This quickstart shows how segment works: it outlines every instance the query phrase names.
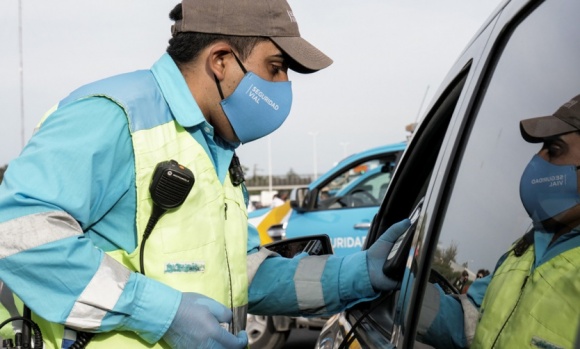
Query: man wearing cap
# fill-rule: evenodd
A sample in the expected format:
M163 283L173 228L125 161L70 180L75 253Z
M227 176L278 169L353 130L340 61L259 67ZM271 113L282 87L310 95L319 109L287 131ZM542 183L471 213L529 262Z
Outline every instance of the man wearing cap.
M368 250L344 258L300 255L288 260L260 247L257 231L247 224L247 198L240 166L234 151L241 144L263 137L278 128L289 114L292 96L287 69L307 74L330 66L331 59L300 37L296 20L285 0L185 0L171 11L170 18L175 21L167 52L151 68L104 79L76 89L45 116L19 158L10 163L0 189L0 315L15 317L24 311L22 301L31 312L31 320L39 325L47 348L99 348L244 348L248 340L244 329L247 310L255 314L328 315L397 285L382 274L382 266L395 238L409 225L408 219L390 230ZM150 187L170 198L180 193L173 186L159 187L152 179L158 164L170 164L173 159L175 171L192 172L193 187L178 207L168 208L152 226L150 219L159 207ZM0 336L8 338L23 327L18 321L1 328Z
M447 296L437 287L430 285L423 305L432 308L424 314L437 314L430 319L425 316L421 318L418 333L419 339L437 348L573 348L580 320L580 229L580 181L578 175L580 164L580 94L560 107L553 115L522 120L519 125L524 140L531 143L544 143L539 152L534 155L522 174L520 185L520 195L523 205L533 221L533 228L515 243L499 260L494 271L489 275L475 280L468 290L467 295Z

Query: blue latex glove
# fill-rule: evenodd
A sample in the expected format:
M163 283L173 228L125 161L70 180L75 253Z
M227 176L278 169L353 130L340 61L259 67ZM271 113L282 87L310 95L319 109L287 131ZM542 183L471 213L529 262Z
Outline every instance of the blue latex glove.
M388 228L386 232L381 235L372 245L367 251L367 266L371 283L374 289L378 291L386 291L393 290L397 288L400 280L394 280L384 275L383 270L383 266L390 252L395 241L409 228L411 224L409 219L404 219Z
M241 349L246 347L248 343L247 332L241 331L235 336L222 327L219 323L229 323L232 319L232 314L231 310L220 303L203 295L195 293L183 293L181 302L178 309L175 317L163 338L165 342L175 349L179 349L202 348L207 349L236 348Z

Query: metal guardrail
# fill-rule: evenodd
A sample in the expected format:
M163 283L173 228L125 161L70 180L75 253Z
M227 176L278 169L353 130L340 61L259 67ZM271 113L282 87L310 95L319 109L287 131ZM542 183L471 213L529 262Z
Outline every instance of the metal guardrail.
M314 179L314 175L285 175L281 176L272 176L272 189L284 189L286 190L298 187L308 186ZM254 177L250 177L245 179L245 184L248 190L249 191L253 191L268 190L270 187L270 178L267 176L256 176Z

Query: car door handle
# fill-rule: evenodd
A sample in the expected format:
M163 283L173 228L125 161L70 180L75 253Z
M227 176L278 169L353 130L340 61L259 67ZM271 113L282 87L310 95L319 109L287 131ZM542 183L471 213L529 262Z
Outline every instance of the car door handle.
M363 230L368 230L370 228L371 224L370 222L363 222L354 225L354 229Z

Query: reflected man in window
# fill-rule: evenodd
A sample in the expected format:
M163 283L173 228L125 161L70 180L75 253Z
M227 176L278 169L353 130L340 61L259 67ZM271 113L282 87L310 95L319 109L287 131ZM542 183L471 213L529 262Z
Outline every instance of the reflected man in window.
M522 120L519 125L524 140L531 143L542 143L541 149L534 155L522 174L520 185L520 195L523 205L533 221L533 228L515 243L500 259L491 274L475 280L464 295L445 295L438 286L429 285L423 304L436 314L429 319L424 316L419 320L418 339L437 348L573 348L576 340L580 317L580 182L578 174L580 166L580 94L563 105L552 115Z

